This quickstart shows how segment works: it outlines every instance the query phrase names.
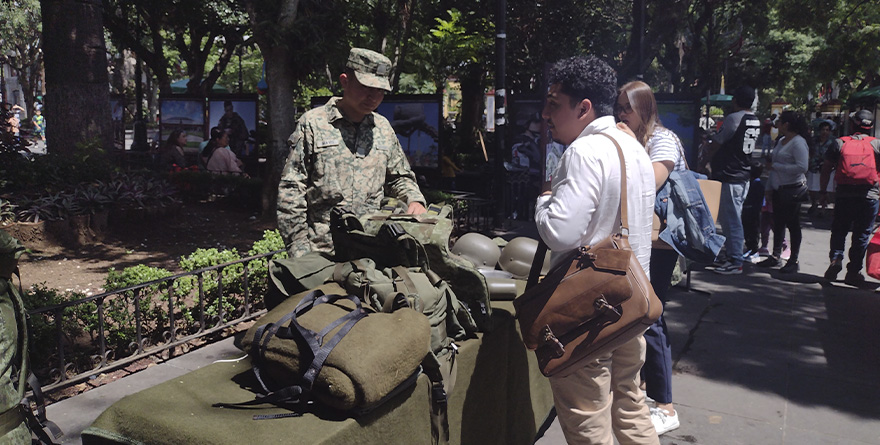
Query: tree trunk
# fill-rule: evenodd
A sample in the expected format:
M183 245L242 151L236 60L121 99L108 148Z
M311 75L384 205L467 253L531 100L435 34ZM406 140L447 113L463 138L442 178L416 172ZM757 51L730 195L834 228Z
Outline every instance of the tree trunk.
M47 137L50 141L49 149L53 152L72 155L77 143L97 140L105 150L114 147L110 113L109 84L102 19L102 0L41 0L41 9L43 20L43 44L47 90L44 112L47 117Z
M266 79L269 86L268 92L269 110L269 123L271 140L268 145L268 170L263 182L262 205L262 212L264 217L274 217L277 207L278 188L289 151L287 141L294 129L296 124L294 119L295 113L293 101L293 87L295 78L294 65L291 52L286 45L261 45L260 48L266 64Z

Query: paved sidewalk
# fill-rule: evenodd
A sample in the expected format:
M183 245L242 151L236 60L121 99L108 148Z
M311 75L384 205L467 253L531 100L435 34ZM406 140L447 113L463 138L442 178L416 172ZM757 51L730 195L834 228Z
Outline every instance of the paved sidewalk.
M880 296L871 289L855 289L840 282L823 286L821 277L827 265L828 230L815 227L828 224L828 217L814 225L806 220L800 273L788 276L747 264L744 275L722 276L706 270L692 272L692 292L681 287L673 289L666 309L674 360L673 394L682 426L661 437L661 444L702 444L706 445L761 444L880 444L880 347L876 346L880 333ZM64 443L80 443L79 434L107 407L122 397L219 360L242 356L229 338L49 407L48 415L68 433ZM543 445L560 445L566 443L556 422L537 443ZM534 233L527 225L521 232Z

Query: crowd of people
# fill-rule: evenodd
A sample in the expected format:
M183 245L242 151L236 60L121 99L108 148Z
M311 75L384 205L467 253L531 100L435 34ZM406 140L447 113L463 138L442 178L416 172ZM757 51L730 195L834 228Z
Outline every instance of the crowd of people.
M651 242L655 197L672 173L690 170L678 135L663 126L650 85L633 81L618 88L615 70L598 58L586 56L561 60L550 69L550 84L541 118L547 123L554 141L567 147L536 201L535 216L538 232L551 251L554 264L574 249L603 240L619 227L620 157L608 136L620 146L627 180L629 243L664 305L679 254L661 240ZM851 141L831 137L831 123L819 121L813 135L805 117L793 111L784 111L775 122L763 122L754 114L755 90L744 85L733 92L733 112L727 115L717 132L708 134L697 167L722 183L718 219L727 240L714 270L720 274L742 274L744 262L758 260L761 267L780 267L780 273L797 273L801 240L800 205L811 200L811 213L827 204L831 170L836 170L836 201L827 279L834 280L843 267L843 241L848 230L854 231L846 282L858 285L865 249L880 197L874 156L880 157L880 143L865 136L874 118L864 111L857 113L855 143L866 142L861 154L868 153L873 176L851 183L839 159L851 159ZM278 225L287 247L294 258L310 251L334 251L328 231L330 210L341 203L361 215L376 210L386 193L408 204L409 214L425 213L425 200L391 126L375 111L389 89L390 60L373 51L353 48L340 79L344 94L303 115L289 141L292 149L285 166L278 194ZM550 378L557 414L568 443L613 443L612 435L622 444L659 444L658 436L681 425L673 402L671 346L663 316L643 334L597 359L587 360L568 376ZM445 176L453 179L456 167L444 164ZM774 141L770 139L770 125L776 125L780 136ZM770 230L773 234L772 251L768 250Z
M2 103L5 118L3 124L3 132L8 134L17 141L23 148L29 145L34 141L38 140L45 143L46 139L46 118L42 114L42 105L39 101L34 104L33 114L30 119L25 118L26 110L21 106L17 104ZM30 133L30 138L23 127L29 127Z

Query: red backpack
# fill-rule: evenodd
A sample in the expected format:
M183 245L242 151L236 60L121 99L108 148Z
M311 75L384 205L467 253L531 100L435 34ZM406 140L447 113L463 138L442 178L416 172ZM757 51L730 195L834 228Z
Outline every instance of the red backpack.
M841 148L835 181L839 184L856 185L872 185L880 181L877 170L875 159L875 150L871 143L875 138L868 136L862 136L860 139L847 136L840 139L844 142Z

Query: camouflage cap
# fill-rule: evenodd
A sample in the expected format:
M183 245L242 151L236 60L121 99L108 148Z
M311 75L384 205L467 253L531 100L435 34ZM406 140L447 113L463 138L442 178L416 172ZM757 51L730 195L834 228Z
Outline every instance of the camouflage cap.
M25 249L18 240L10 235L5 230L0 230L0 278L10 279L17 266L18 259Z
M391 72L391 63L389 59L383 55L367 49L359 48L352 48L350 52L346 67L353 70L359 83L366 86L381 89L387 92L391 91L389 79Z

